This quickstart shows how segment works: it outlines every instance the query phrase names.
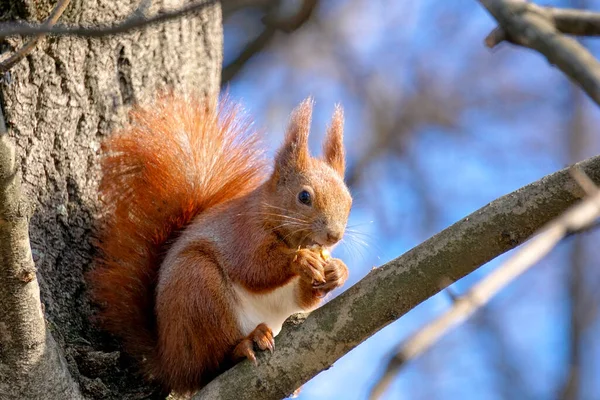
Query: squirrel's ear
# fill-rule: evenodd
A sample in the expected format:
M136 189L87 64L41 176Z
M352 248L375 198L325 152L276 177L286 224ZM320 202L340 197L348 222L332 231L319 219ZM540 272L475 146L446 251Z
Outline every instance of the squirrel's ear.
M343 142L343 133L344 119L342 107L338 104L335 108L331 122L328 127L326 136L323 147L323 152L325 160L338 174L344 177L345 169L345 152Z
M313 99L309 97L302 102L292 113L284 142L277 154L276 161L276 166L281 167L288 165L293 165L301 168L306 166L310 157L308 146L308 138L312 115Z

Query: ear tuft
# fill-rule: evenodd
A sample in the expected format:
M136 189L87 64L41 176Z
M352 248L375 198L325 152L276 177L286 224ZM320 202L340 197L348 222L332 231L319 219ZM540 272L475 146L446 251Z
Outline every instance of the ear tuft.
M343 137L344 119L343 110L341 106L337 104L334 111L330 125L328 127L326 136L323 147L323 152L325 160L343 179L345 170L345 151L343 143Z
M279 150L276 159L276 166L281 167L288 165L293 165L299 168L305 167L310 157L308 146L308 139L312 116L312 111L314 103L312 97L308 97L292 112L284 143Z

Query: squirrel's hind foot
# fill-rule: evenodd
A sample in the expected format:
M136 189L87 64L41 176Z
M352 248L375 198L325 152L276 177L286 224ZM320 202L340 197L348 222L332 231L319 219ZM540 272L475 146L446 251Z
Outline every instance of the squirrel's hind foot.
M260 350L267 350L273 352L275 347L274 337L271 329L265 324L261 323L246 337L236 346L233 352L233 355L236 360L247 358L257 366L257 362L254 350L254 345L255 343Z

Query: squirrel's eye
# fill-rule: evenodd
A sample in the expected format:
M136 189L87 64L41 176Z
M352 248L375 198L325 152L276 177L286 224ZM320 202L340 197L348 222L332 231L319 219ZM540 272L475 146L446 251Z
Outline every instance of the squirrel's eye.
M305 190L302 190L298 195L298 200L302 203L306 205L310 206L312 202L311 196L309 192Z

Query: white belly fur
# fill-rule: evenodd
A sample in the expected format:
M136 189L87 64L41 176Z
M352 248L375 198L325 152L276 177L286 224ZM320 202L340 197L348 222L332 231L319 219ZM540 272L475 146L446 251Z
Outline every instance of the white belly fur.
M234 284L234 288L237 295L236 314L239 327L244 336L249 335L259 324L264 323L272 330L274 336L278 334L281 330L283 322L292 314L303 311L297 303L297 287L299 278L297 277L285 285L267 294L256 294L249 291L238 284Z

